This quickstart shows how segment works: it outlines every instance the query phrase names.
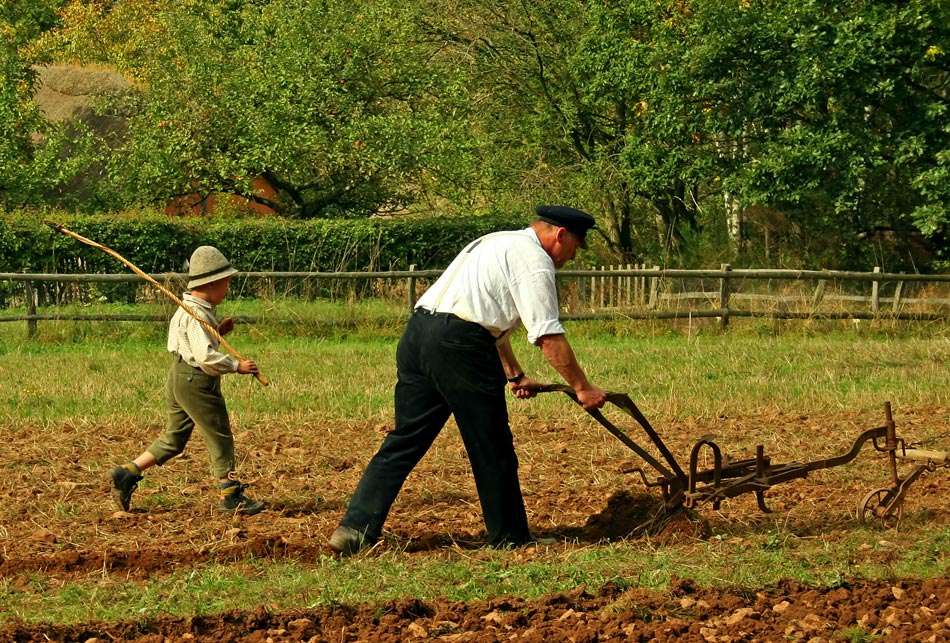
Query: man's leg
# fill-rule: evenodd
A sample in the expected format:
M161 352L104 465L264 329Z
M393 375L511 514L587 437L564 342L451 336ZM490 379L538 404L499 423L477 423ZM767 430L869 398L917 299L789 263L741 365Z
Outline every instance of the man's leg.
M472 467L490 544L494 546L508 544L522 544L531 540L518 474L518 462L509 425L503 369L492 336L477 325L459 320L449 323L443 346L451 346L451 350L444 350L431 360L434 381L451 408L460 431Z
M397 368L398 378L395 390L395 426L367 466L351 499L340 525L356 530L367 543L375 542L380 536L389 511L408 475L429 449L450 415L450 409L428 376L420 360L426 342L431 340L431 326L434 319L417 313L410 320L397 349Z
M518 473L518 462L509 425L504 399L499 402L489 397L482 398L469 396L464 401L465 407L455 406L455 416L472 468L487 530L489 543L494 546L509 544L524 544L531 539Z

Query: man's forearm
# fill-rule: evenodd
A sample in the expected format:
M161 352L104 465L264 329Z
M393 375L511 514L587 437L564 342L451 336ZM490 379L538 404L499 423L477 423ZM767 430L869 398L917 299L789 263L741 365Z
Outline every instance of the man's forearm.
M576 391L589 388L590 384L583 370L577 361L576 357L565 335L561 334L544 335L538 340L538 344L545 358L561 375L568 384Z
M496 349L497 349L505 372L506 378L513 378L523 373L523 371L510 343L509 337L507 335L496 343Z

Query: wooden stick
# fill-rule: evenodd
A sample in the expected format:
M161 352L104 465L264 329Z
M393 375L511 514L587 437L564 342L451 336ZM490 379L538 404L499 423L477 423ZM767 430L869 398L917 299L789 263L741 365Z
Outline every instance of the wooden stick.
M81 242L101 250L118 260L161 291L188 314L200 323L212 336L216 338L226 351L239 360L246 361L221 335L216 329L167 288L115 251L108 247L71 231L60 224L44 219L44 223L60 232L76 239ZM269 385L269 381L260 373L254 373L255 378L265 386Z

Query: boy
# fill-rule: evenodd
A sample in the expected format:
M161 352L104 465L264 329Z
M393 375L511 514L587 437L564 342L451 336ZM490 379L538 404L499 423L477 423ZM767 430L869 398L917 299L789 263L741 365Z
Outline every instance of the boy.
M166 400L168 412L167 429L135 460L112 469L110 473L114 488L112 494L118 508L129 512L131 496L146 469L163 463L182 453L196 425L202 433L211 458L213 472L219 481L220 490L219 511L255 515L265 508L265 503L251 499L244 494L245 485L235 478L235 462L234 441L225 400L221 391L220 376L227 373L254 374L258 372L254 361L238 359L218 350L219 341L180 306L170 322L167 349L175 357L166 382ZM182 301L223 336L234 329L234 318L228 317L218 323L215 317L216 307L227 295L233 274L237 272L219 250L211 246L201 246L192 253L189 265L189 281Z

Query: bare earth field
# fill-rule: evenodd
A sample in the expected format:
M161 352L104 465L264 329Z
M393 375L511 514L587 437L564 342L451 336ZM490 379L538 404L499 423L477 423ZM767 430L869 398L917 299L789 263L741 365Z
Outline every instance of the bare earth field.
M181 458L149 473L134 496L132 512L116 512L105 476L108 467L137 455L161 427L118 427L83 424L41 428L27 423L0 427L0 505L0 578L16 591L29 592L38 583L59 584L93 577L102 583L140 583L209 562L243 565L250 559L299 562L306 567L329 553L326 545L362 469L389 427L356 421L328 426L236 426L242 473L252 495L269 501L269 509L258 516L233 518L214 512L205 451L198 435ZM608 584L530 600L512 596L477 602L407 598L386 603L275 610L268 606L190 618L158 617L142 621L60 625L12 619L0 605L0 642L286 642L422 641L551 643L609 641L832 641L840 631L859 627L879 641L950 641L950 578L849 581L814 587L788 581L765 587L707 588L689 579L675 579L668 590L653 591ZM516 562L605 546L607 541L625 538L654 508L659 492L647 490L630 468L643 465L633 453L566 401L564 421L547 421L513 410L512 423L521 460L522 482L532 527L538 536L557 538L557 543L506 552ZM773 487L765 496L775 513L765 518L749 494L724 502L718 510L704 506L653 538L657 548L681 539L761 540L776 517L795 538L834 541L852 533L856 503L871 489L891 485L885 457L867 445L854 463ZM457 559L484 547L484 532L468 464L455 428L450 424L406 485L393 510L382 543L348 564L379 555ZM720 417L654 423L672 451L684 462L694 440L711 432L729 458L749 457L761 442L775 463L814 460L846 452L859 432L883 424L883 413L842 411L810 417L771 412L754 417ZM847 564L859 567L862 558L895 555L913 543L915 530L950 525L948 469L923 475L909 490L901 526L875 535L891 549L869 546ZM950 449L946 428L950 409L894 409L899 436L932 449ZM629 431L643 445L644 435Z

